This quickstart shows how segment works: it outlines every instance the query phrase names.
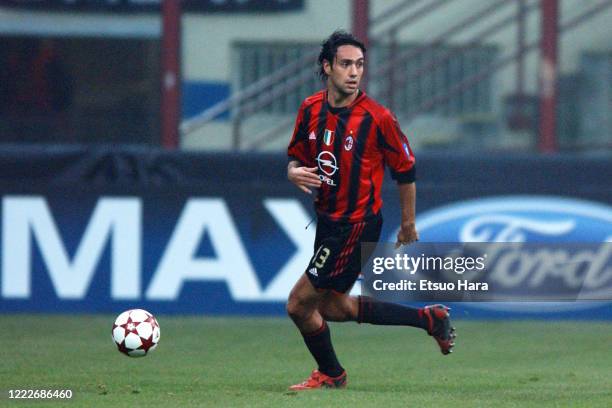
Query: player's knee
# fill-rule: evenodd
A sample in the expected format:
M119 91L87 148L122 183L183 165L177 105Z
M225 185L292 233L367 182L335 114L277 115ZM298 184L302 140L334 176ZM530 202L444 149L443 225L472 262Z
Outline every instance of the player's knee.
M291 296L288 300L286 307L287 313L292 320L297 321L305 319L307 316L307 309L304 303L297 297Z

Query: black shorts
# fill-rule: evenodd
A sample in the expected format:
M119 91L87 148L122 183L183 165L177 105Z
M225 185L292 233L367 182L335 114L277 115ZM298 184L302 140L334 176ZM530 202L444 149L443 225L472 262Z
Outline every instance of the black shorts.
M363 222L351 224L330 221L322 218L318 218L314 249L314 253L305 272L315 288L320 289L330 289L344 294L352 288L361 271L361 242L379 242L382 225L382 218L381 213Z

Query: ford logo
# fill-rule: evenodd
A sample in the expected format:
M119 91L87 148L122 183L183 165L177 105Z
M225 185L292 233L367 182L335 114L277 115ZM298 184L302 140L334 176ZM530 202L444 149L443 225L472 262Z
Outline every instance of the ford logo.
M418 217L417 222L421 241L428 242L599 242L612 241L612 206L581 200L561 197L505 196L459 202L423 213Z
M605 204L570 198L547 196L500 196L496 197L458 202L422 213L416 218L421 242L537 242L541 243L552 242L585 243L612 242L612 207ZM499 310L527 312L536 309L540 312L582 309L602 305L595 303L569 303L538 303L539 307L534 309L532 303L471 303L471 307Z

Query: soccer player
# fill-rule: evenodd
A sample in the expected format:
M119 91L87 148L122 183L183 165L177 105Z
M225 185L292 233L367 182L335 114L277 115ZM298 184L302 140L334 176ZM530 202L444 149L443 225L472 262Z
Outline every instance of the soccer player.
M318 60L321 77L327 88L305 99L299 110L293 135L288 148L288 179L305 193L312 194L312 188L318 189L315 201L317 225L313 256L304 273L292 289L287 304L287 312L301 333L305 343L319 367L304 382L291 386L291 391L321 388L338 388L346 386L347 376L334 351L327 321L354 321L379 325L400 325L422 328L436 340L443 354L451 353L456 333L451 326L447 307L438 305L416 308L379 301L368 297L347 295L360 273L360 242L378 242L382 226L381 207L381 191L385 163L391 170L393 179L397 181L401 203L401 222L396 247L419 240L415 224L415 159L408 142L393 114L358 88L364 71L366 49L358 39L345 31L335 31L323 44Z

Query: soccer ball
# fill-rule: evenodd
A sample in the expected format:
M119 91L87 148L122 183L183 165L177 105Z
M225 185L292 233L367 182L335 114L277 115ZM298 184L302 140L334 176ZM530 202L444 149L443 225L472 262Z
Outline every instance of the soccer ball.
M141 357L146 355L157 347L160 337L160 327L155 317L150 313L141 309L131 309L120 314L116 319L113 325L112 332L113 339L119 351L130 357Z

